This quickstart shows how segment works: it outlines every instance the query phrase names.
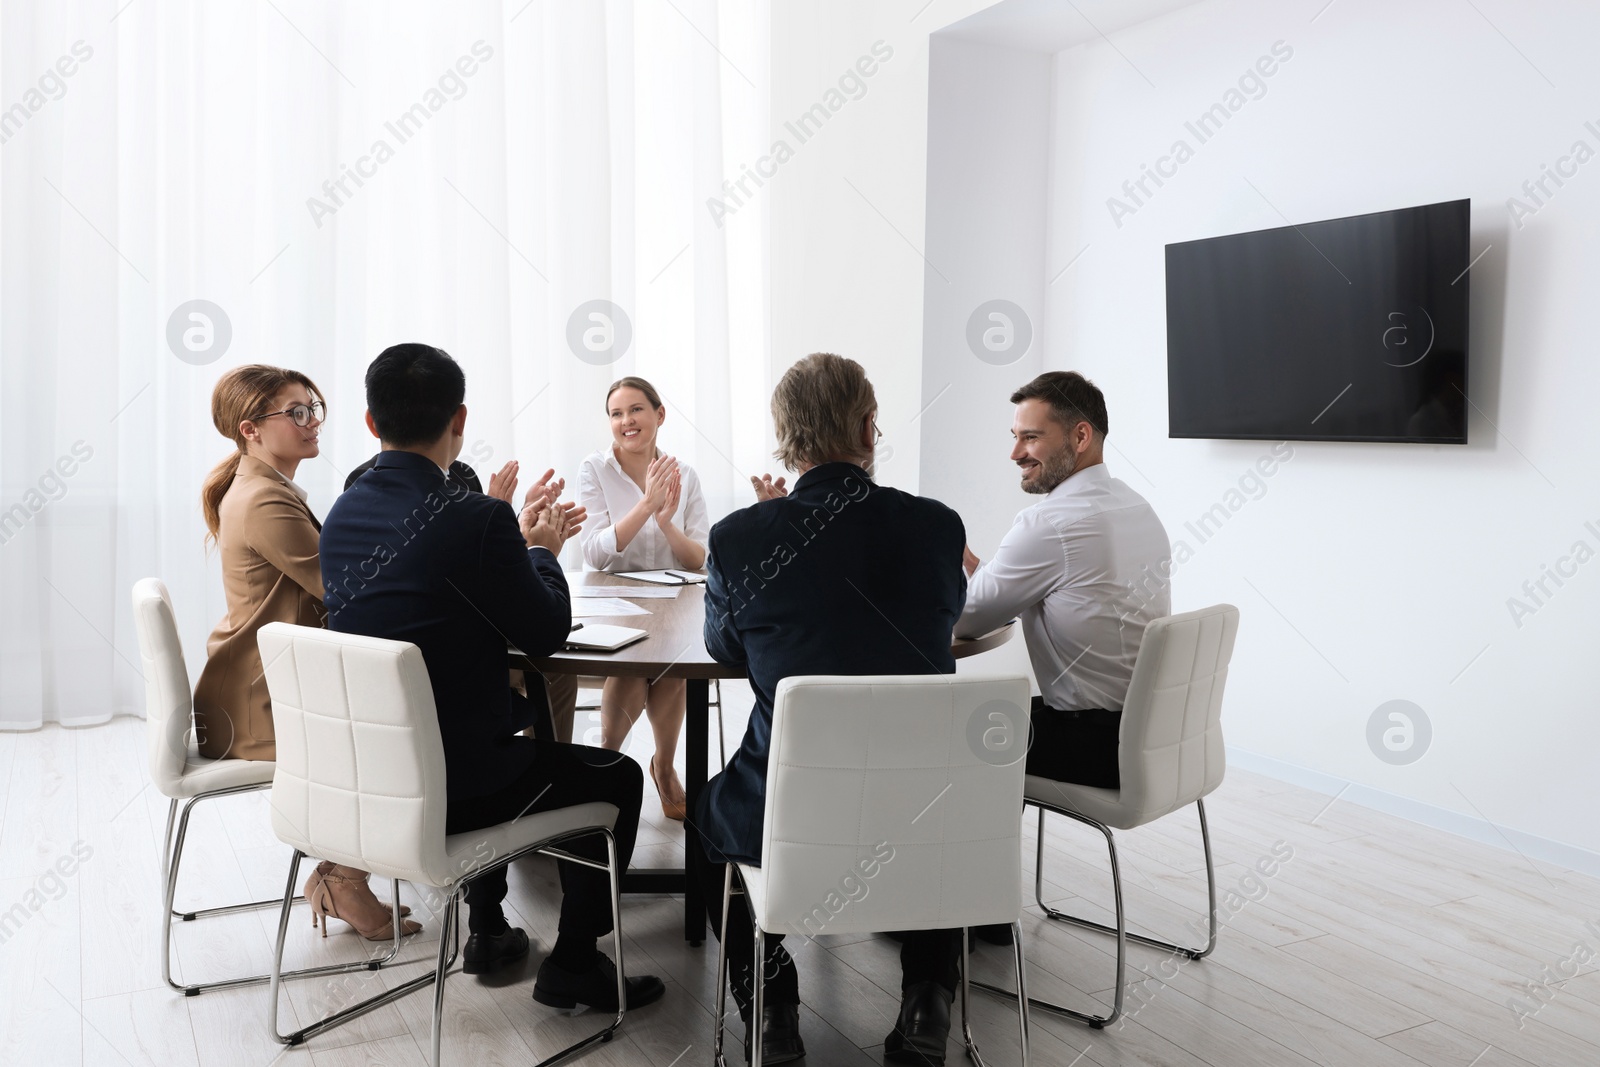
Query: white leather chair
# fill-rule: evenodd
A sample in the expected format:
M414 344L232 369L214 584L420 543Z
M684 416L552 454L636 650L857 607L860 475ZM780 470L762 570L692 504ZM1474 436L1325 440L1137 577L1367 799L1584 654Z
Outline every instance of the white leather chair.
M1217 939L1215 872L1203 799L1222 783L1226 767L1220 716L1224 689L1239 622L1238 608L1225 604L1154 620L1144 632L1121 719L1119 739L1119 790L1103 789L1027 775L1025 799L1039 809L1035 899L1047 917L1117 937L1115 1000L1110 1014L1098 1017L1034 999L1033 1006L1101 1029L1121 1016L1124 1002L1127 940L1162 949L1195 961L1212 953ZM1209 937L1204 948L1196 949L1126 931L1119 860L1111 830L1140 827L1193 803L1197 808L1206 863ZM1116 918L1115 928L1054 910L1044 903L1045 815L1049 811L1095 827L1105 836L1110 855ZM982 982L980 989L1007 996L1016 994Z
M192 692L168 590L159 579L145 578L135 583L131 597L146 689L146 722L148 770L153 784L170 802L163 845L162 870L163 886L162 977L170 987L191 997L212 989L267 982L270 976L263 974L205 983L179 983L172 978L172 920L193 921L200 918L280 906L280 898L183 912L174 909L177 882L191 811L199 801L266 789L273 783L274 762L231 759L214 760L201 757L192 736ZM394 959L399 950L398 938L387 956L354 964L325 966L292 972L284 977L304 977L378 968Z
M998 763L979 741L993 711L1003 706L1012 721L1027 722L1030 686L1023 676L936 675L928 676L802 676L783 679L775 695L760 868L730 863L724 889L723 925L718 958L714 1061L721 1067L727 990L726 923L736 873L754 922L754 995L750 1030L751 1062L759 1065L766 933L857 933L960 928L1009 922L1015 935L1022 1065L1029 1064L1029 1029L1020 923L1020 819L1024 766L1022 745L1008 764ZM983 1065L970 1028L966 936L962 936L962 1034L970 1057Z
M269 1025L276 1040L291 1046L431 983L434 987L431 1064L439 1066L444 980L459 950L459 902L471 879L535 852L609 872L619 1007L613 1020L603 1029L542 1062L548 1065L612 1037L624 1018L626 999L620 908L620 873L613 830L618 809L609 803L590 803L531 814L482 830L446 836L446 768L436 709L423 656L416 645L273 622L260 630L258 640L274 711L278 758L271 796L273 832L295 850L282 903L273 965ZM442 891L444 901L436 969L285 1036L278 1032L279 975L299 862L308 854ZM555 847L595 833L605 838L610 862L601 864Z

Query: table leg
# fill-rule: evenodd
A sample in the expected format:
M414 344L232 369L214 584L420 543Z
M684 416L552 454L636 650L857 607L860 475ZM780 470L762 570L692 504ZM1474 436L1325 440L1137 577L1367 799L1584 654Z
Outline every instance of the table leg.
M685 824L685 898L684 937L692 946L700 946L704 942L706 923L706 903L702 882L703 857L700 836L695 824L697 802L708 777L709 707L709 681L705 679L688 679L686 685L686 768L685 787L688 815Z

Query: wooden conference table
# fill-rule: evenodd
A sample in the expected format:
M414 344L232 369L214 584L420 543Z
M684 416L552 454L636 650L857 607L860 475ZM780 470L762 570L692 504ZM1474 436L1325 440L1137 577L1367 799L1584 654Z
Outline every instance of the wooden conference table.
M683 779L690 816L685 822L685 868L631 868L623 878L623 892L685 895L684 936L693 946L703 943L706 931L706 905L697 872L703 861L699 834L692 817L708 775L709 725L709 690L711 680L745 678L745 670L716 663L704 646L703 631L705 609L703 584L680 586L678 597L628 601L650 611L648 615L592 617L595 622L644 629L650 636L615 652L560 651L538 660L511 650L510 666L555 675L641 677L653 680L663 677L686 679L686 767ZM978 638L954 640L952 654L960 659L993 649L1010 640L1015 624L1011 624ZM612 574L588 571L568 577L573 591L588 585L664 588ZM591 622L586 615L574 621Z

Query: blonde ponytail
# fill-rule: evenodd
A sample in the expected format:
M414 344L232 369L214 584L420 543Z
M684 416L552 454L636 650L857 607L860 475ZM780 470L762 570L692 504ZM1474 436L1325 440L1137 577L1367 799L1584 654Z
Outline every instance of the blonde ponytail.
M201 496L202 511L207 530L206 541L208 545L216 541L220 531L220 504L238 470L243 453L237 450L214 467L204 483Z

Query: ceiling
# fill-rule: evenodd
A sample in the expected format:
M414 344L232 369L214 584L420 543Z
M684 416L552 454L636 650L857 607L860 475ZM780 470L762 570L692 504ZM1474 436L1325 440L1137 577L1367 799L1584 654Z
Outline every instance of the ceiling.
M1003 0L998 3L937 31L936 36L1038 52L1054 53L1081 45L1142 22L1194 4L1201 0Z

